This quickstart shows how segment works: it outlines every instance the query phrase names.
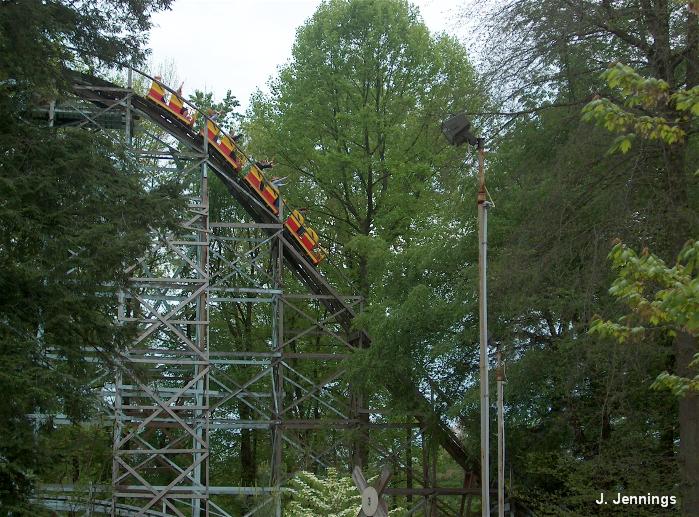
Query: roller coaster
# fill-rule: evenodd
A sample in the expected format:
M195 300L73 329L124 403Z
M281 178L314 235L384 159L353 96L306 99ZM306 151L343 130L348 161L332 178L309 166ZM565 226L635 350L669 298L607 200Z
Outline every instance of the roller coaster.
M264 166L259 162L251 161L237 144L237 138L226 134L216 123L213 119L209 118L206 122L206 133L208 141L215 150L233 167L237 176L241 177L254 194L267 205L268 209L275 215L279 216L282 205L286 206L275 183L268 180L261 170ZM327 252L320 247L317 233L305 223L305 219L299 210L293 210L284 224L287 231L301 247L313 265L317 265L327 256ZM147 98L175 116L182 124L191 129L196 119L196 112L190 117L180 90L169 93L156 77L152 82Z
M109 395L115 420L113 482L109 490L113 502L94 504L94 511L123 515L230 515L215 501L218 496L260 496L264 500L247 512L281 515L281 495L287 477L283 471L284 446L324 468L323 456L290 434L296 429L351 429L355 434L334 450L345 450L346 442L371 444L368 430L391 424L373 424L360 394L353 398L347 410L332 409L328 393L338 382L339 372L301 386L304 376L294 370L291 360L337 360L331 354L290 352L287 345L300 339L285 337L283 308L301 313L292 303L293 295L284 296L282 262L308 291L306 298L323 306L326 317L311 321L301 335L319 332L331 337L349 352L371 346L369 335L352 327L357 311L356 299L342 295L323 276L323 262L329 254L301 211L289 207L274 182L266 177L260 163L249 158L235 136L222 131L214 117L186 101L181 92L169 88L159 78L138 72L151 83L145 96L135 93L130 68L126 87L83 73L67 71L75 98L81 102L75 119L62 120L67 125L99 126L100 117L116 116L116 126L123 125L129 143L136 118L152 123L190 153L194 164L201 169L200 192L190 200L191 218L182 225L191 233L187 240L173 238L164 243L191 272L190 278L156 275L142 263L128 268L135 289L122 297L121 319L142 324L142 331L132 348L121 355L123 370ZM384 389L404 400L408 394L415 421L405 425L416 428L442 447L463 472L463 488L441 488L425 465L421 487L388 488L386 493L418 498L422 506L442 515L464 515L464 499L478 496L478 464L437 409L438 389L428 398L418 386L406 385L404 379L385 379ZM237 430L263 428L272 430L271 486L215 487L209 481L209 433L221 428ZM209 273L210 248L215 228L236 229L242 228L263 233L254 246L269 244L274 269L265 288L226 285L217 289L246 294L235 299L218 294ZM275 320L270 353L216 352L209 348L209 305L222 300L263 300L262 294L269 294ZM229 193L252 221L248 223L211 223L208 219L208 171L220 178ZM250 367L264 363L267 370L250 378L214 392L212 372L220 364ZM191 373L176 380L143 380L134 376L130 385L121 379L133 368L138 368L147 363L156 376L166 364L190 365ZM290 419L289 414L309 399L341 419ZM236 400L267 416L264 422L231 418L232 410L220 411L225 401ZM252 387L269 373L273 402L263 410L253 400ZM167 332L182 343L179 351L142 347L159 332ZM63 493L59 498L45 499L60 511L70 506ZM439 502L445 496L461 496L460 510ZM222 261L241 273L236 259L221 257ZM189 306L193 318L185 321L176 317ZM283 390L292 383L293 394L285 396ZM158 475L151 478L143 472L157 469ZM55 108L48 115L51 124L56 120ZM423 462L437 462L435 453ZM285 375L283 371L295 371L293 378ZM95 108L93 113L85 109L87 103ZM163 468L171 472L169 478L163 474Z

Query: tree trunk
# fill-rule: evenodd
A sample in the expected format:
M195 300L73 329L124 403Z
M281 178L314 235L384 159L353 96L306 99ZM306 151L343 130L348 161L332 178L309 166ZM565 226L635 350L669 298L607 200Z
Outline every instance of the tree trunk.
M687 13L687 35L686 58L686 74L685 87L691 88L699 84L699 21L697 15L689 11Z
M256 463L255 430L242 428L241 431L240 452L241 470L241 485L244 487L252 487L256 485ZM242 331L240 334L242 338L243 350L247 352L252 350L252 304L247 303L244 310L239 313L242 317L238 324L242 324ZM241 422L250 421L253 417L253 412L251 408L241 400L237 403Z
M255 473L256 461L252 440L252 435L255 433L254 429L244 429L241 430L240 454L241 468L241 486L246 487L251 487L256 485ZM241 401L239 405L240 420L246 421L251 419L251 410L246 404Z
M354 386L350 386L351 392L350 405L353 418L360 422L353 437L352 452L352 464L364 468L368 463L369 452L367 447L368 442L366 434L368 430L369 414L365 412L361 413L358 411L365 406L362 394Z
M412 450L412 430L409 426L406 430L406 468L405 466L406 474L406 485L408 489L413 489L413 473ZM407 502L409 507L413 500L412 494L408 494L406 498Z
M679 431L680 435L679 456L681 479L682 514L686 516L699 516L699 393L692 392L679 399ZM675 338L675 350L677 365L677 374L686 377L695 375L688 366L697 352L696 338L680 331Z
M368 412L360 412L360 410L369 407L364 393L353 384L350 384L350 406L353 418L358 421L357 431L353 439L352 448L353 452L352 463L363 468L368 464L369 453L366 433L368 432L369 416ZM359 262L359 273L360 293L365 301L367 298L369 289L367 275L367 261L365 257L360 257ZM362 341L358 344L362 348L369 346ZM349 342L349 336L347 338Z
M360 256L358 263L359 269L358 273L359 277L359 290L361 295L365 301L368 300L370 286L368 276L368 259L364 256Z

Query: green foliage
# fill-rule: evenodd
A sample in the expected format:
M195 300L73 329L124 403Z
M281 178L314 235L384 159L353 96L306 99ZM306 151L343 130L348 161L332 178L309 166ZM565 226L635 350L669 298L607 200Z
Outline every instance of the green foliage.
M473 110L483 102L474 72L461 45L451 37L430 35L414 7L402 0L335 0L325 2L299 31L290 62L271 83L271 95L254 97L246 130L250 137L253 151L278 159L277 175L289 177L287 193L293 205L310 207L309 219L332 249L331 257L343 254L340 265L365 297L371 293L375 274L366 270L372 250L403 248L410 235L444 201L443 193L452 189L457 179L450 176L462 153L445 146L438 127L444 114L465 109ZM357 235L379 240L374 246L365 241L342 250Z
M236 97L228 89L222 101L218 102L214 99L212 92L205 92L197 90L187 99L205 113L209 112L216 113L218 117L216 122L223 130L232 135L237 130L240 123L241 115L235 110L241 105ZM197 128L202 127L204 118L200 118L196 124Z
M671 99L675 101L675 106L678 111L685 111L689 112L694 116L699 116L699 86L694 86L693 88L686 90L682 90L674 93Z
M645 6L611 1L517 0L501 6L492 56L511 83L497 82L494 93L520 92L505 105L548 108L513 122L504 139L489 141L488 186L499 207L492 211L490 285L492 338L506 347L508 464L514 491L543 515L586 515L598 491L674 491L677 486L678 401L670 392L646 389L661 370L674 371L668 334L679 331L697 334L697 244L690 244L671 268L660 257L676 256L678 244L696 233L696 185L686 173L698 151L692 137L699 108L699 87L689 78L694 50L674 47L689 41L686 20L677 6L648 13ZM245 129L255 155L276 158L275 175L290 177L284 192L294 206L310 206L309 218L339 266L371 304L359 324L370 330L374 346L360 354L355 374L369 393L389 376L422 388L435 379L436 407L450 414L475 458L478 452L476 254L474 191L461 151L446 146L438 127L447 112L480 110L486 96L462 46L453 37L429 35L415 7L401 0L330 0L299 30L291 61L271 83L271 95L255 97ZM165 1L100 3L115 9L109 14L83 2L3 2L0 13L0 95L0 271L0 352L7 366L0 374L5 403L0 406L0 503L16 512L28 512L25 502L35 480L86 483L108 479L109 436L90 428L42 426L23 415L63 413L75 422L93 416L86 386L95 369L83 358L83 347L119 348L129 337L129 328L114 328L114 291L124 279L118 272L150 243L147 226L169 227L176 193L164 177L144 188L125 153L99 134L32 127L14 115L26 113L34 99L61 86L58 70L65 64L94 65L88 54L98 49L103 58L139 59L150 10L170 4ZM326 478L303 472L293 483L286 511L291 515L356 515L359 496L351 481L330 468ZM242 431L213 439L211 469L229 485L259 483L271 445L259 431ZM267 351L270 317L233 302L211 309L211 350ZM651 244L659 257L619 247L611 254L618 273L613 290L604 258L613 235L636 245ZM225 128L236 127L235 98L228 94L221 103L198 91L192 98L198 105L222 111ZM212 220L234 220L239 213L219 183L211 189ZM373 401L401 420L413 412L410 389L396 402L377 389ZM684 394L697 387L697 379L664 372L653 385ZM402 457L415 437L388 433L383 446ZM614 298L627 304L632 313L614 321L589 320L594 313L614 314ZM441 455L438 466L440 483L462 483ZM607 85L611 93L588 104L583 117L603 128L582 124L578 107ZM244 368L226 364L219 373L242 383ZM606 336L629 341L644 336L634 347L609 347ZM251 419L243 402L218 410ZM311 416L312 400L289 411L299 419ZM329 432L308 433L308 449L327 440ZM633 62L636 70L616 63L599 79L598 63ZM669 37L654 33L657 16L664 17ZM673 56L673 70L660 74L664 55ZM341 275L324 265L330 280L340 284ZM212 275L226 267L213 256ZM607 130L616 133L611 157ZM294 328L292 315L286 314L285 327ZM312 350L325 350L319 337ZM658 55L643 48L651 41ZM247 244L230 241L241 252ZM288 396L303 396L291 387Z
M116 289L125 280L124 267L139 256L150 243L149 226L165 228L173 222L178 194L176 188L168 187L146 191L125 156L107 140L81 130L52 131L6 122L0 130L0 147L3 151L2 173L0 177L0 229L0 287L4 293L0 306L0 353L10 367L0 372L0 385L7 398L1 408L4 441L0 446L5 461L23 466L18 471L41 470L45 457L37 452L38 443L32 440L32 425L26 416L35 413L62 413L76 421L89 417L91 404L86 384L94 373L94 366L85 361L83 347L109 349L119 348L128 337L128 329L115 327ZM2 480L11 497L17 496L9 486L22 486L25 482Z
M111 477L112 434L109 426L86 425L69 425L57 427L41 435L42 445L47 452L46 464L48 468L42 474L42 480L47 483L58 484L74 484L78 490L83 487L87 492L90 484L105 483L109 484Z
M406 379L419 385L435 359L447 351L450 338L440 341L442 326L450 326L452 310L443 310L442 296L450 286L439 286L429 272L431 259L441 260L434 244L448 243L456 206L461 200L461 188L468 180L463 161L463 150L447 146L439 127L447 114L465 110L475 113L485 102L485 95L464 47L451 37L430 34L413 5L401 0L333 0L322 3L312 18L299 30L290 62L271 83L271 95L258 94L253 100L245 130L250 137L253 153L277 158L276 175L289 177L285 191L292 205L309 207L308 219L330 251L330 261L320 266L333 283L365 296L367 312L357 325L368 329L374 344L350 365L354 384L375 392L387 378ZM401 406L414 401L415 392L401 388L394 393L405 395L406 401L394 402Z
M626 133L612 146L612 151L618 150L625 154L630 149L632 140L636 134L648 140L657 140L670 145L682 142L686 136L686 130L680 123L686 121L686 117L699 114L699 87L686 90L680 90L671 94L670 86L667 82L659 79L643 77L630 67L617 62L602 75L611 89L618 89L624 97L623 107L606 98L598 98L587 104L583 110L583 120L597 123L604 126L609 132ZM636 108L645 111L669 108L673 105L678 112L676 119L665 116L653 116L632 112Z
M105 1L96 6L92 2L38 1L5 1L0 8L0 160L0 290L0 354L6 367L0 373L0 388L4 395L0 410L0 506L18 513L37 513L27 509L29 494L36 480L69 480L82 483L104 479L109 451L88 438L105 438L101 432L71 428L57 431L47 415L61 415L75 423L95 416L90 383L95 378L96 366L85 353L100 348L102 368L109 368L113 351L131 338L129 328L116 326L116 291L125 280L124 267L138 258L151 243L151 229L167 230L173 226L180 205L178 184L144 185L130 157L111 137L120 136L77 129L54 129L29 123L31 109L47 104L63 87L63 66L96 66L107 59L136 60L142 57L145 32L150 26L150 12L169 6L169 0L134 2ZM96 458L89 466L87 456Z
M617 62L601 75L606 81L611 88L618 88L626 98L625 103L626 107L632 107L641 106L645 108L654 108L661 102L667 99L669 94L670 88L667 82L663 80L652 78L644 78L632 68Z
M662 370L678 373L679 362L670 336L660 330L648 332L632 346L610 346L609 340L588 332L594 314L619 315L620 306L607 290L614 279L604 259L616 236L635 247L651 246L664 261L676 256L683 243L697 231L697 183L692 178L697 149L689 99L676 110L674 93L696 87L696 51L688 37L696 22L683 6L650 2L634 3L610 1L517 0L492 3L490 62L494 88L509 105L525 112L508 126L506 137L493 142L487 163L488 187L497 204L489 220L489 325L494 339L505 349L507 383L505 387L507 439L513 491L523 497L537 513L555 515L624 514L628 509L590 508L596 490L642 493L659 489L676 494L681 477L678 449L680 438L678 416L682 402L668 392L647 389ZM464 363L462 378L468 390L457 410L466 436L478 438L478 407L473 330L465 323L462 351L451 364ZM607 63L630 62L636 71L613 64L603 79L600 75ZM473 289L477 278L465 268L462 282ZM464 251L463 262L452 261L454 269L476 258ZM651 508L645 514L674 513L677 509ZM581 107L588 105L585 122L581 120ZM478 321L473 308L470 321Z
M319 515L338 517L355 517L361 505L361 497L351 478L340 476L336 469L329 468L326 476L321 478L309 472L300 471L290 483L291 500L286 504L285 515L292 517L315 517Z
M653 78L645 78L627 65L616 63L601 75L610 88L619 90L624 99L623 107L606 98L598 98L587 104L583 110L583 119L589 122L596 122L611 132L626 133L612 147L612 151L620 150L623 154L629 151L635 133L647 139L660 141L669 145L683 142L687 134L687 123L695 116L699 115L699 86L672 91L670 85L664 80ZM670 115L651 116L632 111L635 107L646 113L653 110L665 113L670 112L674 109L676 113L674 117Z
M316 517L320 515L330 517L352 517L356 516L361 506L361 495L350 477L341 476L335 468L328 468L326 476L320 477L310 472L301 471L291 480L289 490L290 498L285 507L285 515L292 517ZM401 515L403 511L400 507L389 511L389 515Z
M70 1L62 0L13 0L3 2L0 11L0 53L3 57L0 73L0 80L6 89L8 80L15 81L26 91L33 90L45 93L63 85L60 78L63 67L80 65L95 67L106 61L139 62L146 56L144 47L151 24L150 15L155 11L169 8L173 0L142 0L136 1L104 0L97 5L87 0Z
M609 255L617 275L609 291L616 298L627 306L631 312L614 321L597 318L592 321L590 328L592 334L612 338L621 343L637 340L645 336L650 327L674 336L679 332L699 337L699 243L690 240L679 254L677 262L671 269L663 260L645 250L641 255L622 243L616 244ZM689 390L699 390L699 373L692 379L671 374L666 371L659 375L652 387L659 389L669 389L679 397ZM699 364L699 354L697 354L689 368L697 368Z
M595 121L601 124L610 132L627 133L626 137L624 144L619 146L619 150L625 153L630 149L630 143L635 133L627 132L632 131L649 140L658 140L670 144L681 142L685 136L685 131L681 128L668 122L667 118L642 115L635 115L625 110L607 99L599 99L589 103L584 110L583 119L587 121Z

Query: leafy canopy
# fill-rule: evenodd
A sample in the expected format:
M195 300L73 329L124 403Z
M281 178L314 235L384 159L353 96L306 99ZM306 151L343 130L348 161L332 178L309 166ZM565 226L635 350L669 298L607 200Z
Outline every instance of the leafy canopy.
M476 78L463 47L452 37L431 35L415 7L403 0L330 0L322 3L312 18L299 30L290 62L271 83L271 95L257 94L252 103L247 132L251 136L253 152L278 159L278 176L289 176L286 193L296 206L309 206L311 219L328 245L339 244L330 256L345 256L342 266L350 269L351 280L367 296L375 280L369 270L369 257L387 246L403 247L411 234L443 203L443 192L456 181L448 173L461 156L441 139L440 122L446 113L467 109L471 111L482 102Z
M0 410L0 506L11 513L28 514L29 495L36 480L84 481L88 471L99 480L109 472L84 464L92 456L75 451L63 456L51 449L62 440L49 415L63 414L71 422L83 421L94 414L90 381L94 379L97 365L86 358L86 350L106 350L99 358L103 368L110 367L112 352L130 338L130 329L116 326L116 289L125 282L124 266L136 260L151 243L150 229L169 229L180 206L178 185L167 182L145 188L135 163L121 145L121 134L70 128L49 128L44 121L34 124L32 114L67 89L62 74L65 66L93 67L116 60L140 60L145 54L144 43L152 11L169 6L170 0L119 1L107 0L101 2L17 0L0 3L0 244L0 354L6 367L0 373L0 388L4 395ZM55 463L58 457L73 464L69 469Z
M598 123L611 132L622 133L614 142L611 151L628 152L634 139L638 136L648 140L656 140L669 144L681 143L687 138L687 125L693 117L699 115L699 86L672 92L668 83L660 79L643 77L632 68L617 62L601 75L610 88L619 90L624 98L622 106L607 98L598 98L587 104L583 110L583 120ZM668 115L649 115L644 113L662 111Z
M622 243L616 244L609 255L617 275L610 289L610 293L629 308L631 312L614 321L595 318L590 327L590 333L610 337L621 343L626 343L645 337L651 328L674 336L680 331L695 337L699 336L699 242L690 241L679 254L676 264L669 268L663 260L645 250L640 255ZM692 378L671 374L666 371L658 376L652 387L671 389L678 397L690 390L699 390L699 373ZM696 354L690 368L699 368L699 354Z

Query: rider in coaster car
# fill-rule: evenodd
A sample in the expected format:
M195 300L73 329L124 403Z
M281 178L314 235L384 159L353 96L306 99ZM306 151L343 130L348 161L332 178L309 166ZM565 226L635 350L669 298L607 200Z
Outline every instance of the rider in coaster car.
M157 75L153 77L154 81L160 85L161 83L162 85L162 77L158 75ZM161 96L160 94L160 99L158 99L162 102L164 102L165 98L164 92Z
M188 118L192 118L191 117L190 109L183 103L182 110L181 108L181 113L184 117ZM176 92L177 97L178 97L183 100L182 92L184 83L183 81Z
M274 166L274 162L272 161L267 160L264 160L260 161L256 161L256 165L260 170L268 169L272 168Z
M273 176L270 181L271 184L278 189L283 186L285 185L285 181L288 177L283 177Z

